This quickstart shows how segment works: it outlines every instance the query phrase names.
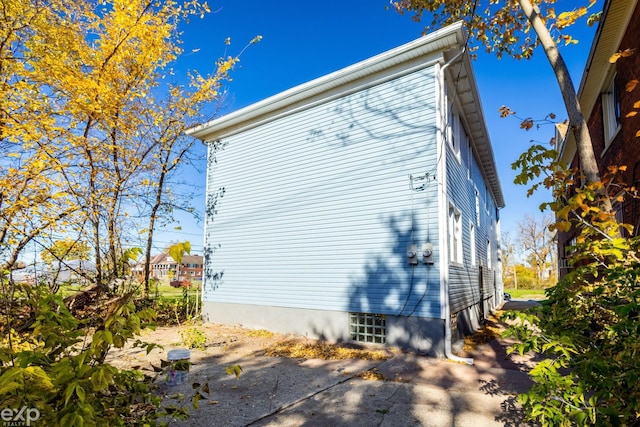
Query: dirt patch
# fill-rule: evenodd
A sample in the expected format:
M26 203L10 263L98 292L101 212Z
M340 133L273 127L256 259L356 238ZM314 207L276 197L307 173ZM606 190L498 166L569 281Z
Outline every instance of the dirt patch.
M238 325L207 324L166 327L159 327L154 330L144 330L138 340L142 343L152 343L159 346L147 354L144 346L136 346L132 342L122 349L114 349L109 353L108 362L119 368L132 368L153 370L153 366L159 367L162 360L166 360L167 351L178 348L188 348L184 341L185 332L201 334L204 342L201 348L191 349L191 362L196 363L201 360L213 357L223 362L231 361L253 355L299 359L345 360L343 359L386 360L394 356L395 351L384 349L363 347L350 344L337 344L291 335L280 334L265 330L251 330Z

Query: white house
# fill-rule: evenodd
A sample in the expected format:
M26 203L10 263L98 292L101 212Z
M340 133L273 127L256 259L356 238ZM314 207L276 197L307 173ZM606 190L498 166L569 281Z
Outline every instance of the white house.
M208 159L203 316L211 322L230 323L333 340L385 344L437 355L451 356L451 344L478 327L482 318L502 300L499 248L499 209L504 203L470 60L463 48L465 37L460 23L440 30L392 50L281 93L190 130L189 134L209 144Z

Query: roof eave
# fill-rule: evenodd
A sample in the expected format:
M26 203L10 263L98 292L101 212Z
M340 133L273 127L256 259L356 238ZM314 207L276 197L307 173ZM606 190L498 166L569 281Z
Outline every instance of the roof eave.
M456 86L456 93L465 119L472 143L473 148L479 162L488 186L493 195L498 208L505 208L505 203L498 174L493 150L487 128L481 101L473 69L469 55L464 55L461 60L452 65L449 69L449 78Z
M603 7L602 17L594 37L578 91L578 97L583 115L587 119L591 116L593 109L605 82L611 70L615 65L609 62L609 58L617 51L626 30L637 0L607 0ZM569 132L559 148L559 159L569 163L573 160L576 152L576 145L573 133Z
M265 122L305 107L313 101L317 101L338 88L348 85L393 68L398 65L435 52L440 52L464 42L464 37L462 21L436 31L406 44L350 66L295 87L228 114L187 130L186 134L205 141L211 141L240 132L247 126Z

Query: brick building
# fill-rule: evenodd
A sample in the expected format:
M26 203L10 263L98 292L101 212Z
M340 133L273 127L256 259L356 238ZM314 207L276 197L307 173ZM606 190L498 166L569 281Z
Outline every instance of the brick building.
M640 4L635 0L607 0L604 5L602 17L592 45L578 93L579 101L590 131L593 148L600 172L604 173L609 165L620 166L624 165L628 168L618 176L628 186L640 187L640 113L640 104L640 85L637 81L640 77ZM625 196L624 201L614 205L619 221L635 226L634 234L638 235L640 228L640 200ZM558 234L558 255L560 277L567 272L567 247L572 245L577 231L572 231ZM560 158L573 167L579 167L575 141L569 131L567 137L560 145ZM616 53L626 51L631 55L621 57L613 64L609 59Z
M203 270L203 257L200 255L185 255L182 260L179 266L177 262L172 257L165 253L161 253L152 257L150 261L150 277L156 279L163 281L187 281L202 280ZM139 264L133 268L134 273L142 280L144 270L143 265Z

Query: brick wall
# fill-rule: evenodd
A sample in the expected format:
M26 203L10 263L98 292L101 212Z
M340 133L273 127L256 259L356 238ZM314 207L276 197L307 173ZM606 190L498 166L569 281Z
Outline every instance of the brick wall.
M640 79L640 2L636 7L624 37L620 45L620 50L635 49L635 53L631 57L620 58L616 64L617 82L620 86L622 117L622 128L620 134L620 141L616 141L616 155L612 153L611 164L626 165L628 169L624 174L624 182L628 185L640 186L640 137L636 135L640 130L640 108L634 108L634 104L640 101L640 83L631 91L625 90L629 82ZM637 236L640 223L640 201L627 199L624 206L624 221L637 227L635 233ZM638 114L630 116L635 110Z
M627 84L635 79L640 79L640 2L635 9L624 37L618 50L635 49L635 53L628 57L620 58L616 64L616 79L615 83L619 88L621 107L621 129L605 151L602 97L598 98L587 122L590 132L594 151L601 173L606 171L608 165L627 166L627 170L618 176L623 184L640 188L640 137L636 135L640 130L640 108L634 108L634 104L640 101L640 83L631 91L627 90ZM640 234L640 200L627 198L622 206L624 222L636 226L635 234ZM558 232L558 251L559 259L565 257L564 245L577 233L573 230L567 233ZM579 163L576 155L571 166L578 167ZM637 115L629 114L634 111L638 111ZM564 271L559 271L562 276Z
M634 104L640 101L640 83L631 91L627 91L627 86L632 80L640 78L640 32L640 2L635 9L624 37L618 50L635 49L635 53L631 56L620 58L616 63L616 76L615 83L619 90L621 106L621 129L610 144L605 150L602 97L598 99L588 120L594 150L601 173L606 172L608 165L626 166L627 170L619 175L620 182L628 186L638 185L637 181L640 176L640 137L635 135L640 129L640 109L633 109ZM633 200L627 199L622 207L624 222L636 225L640 217L640 204ZM636 116L628 114L635 110L639 112Z

